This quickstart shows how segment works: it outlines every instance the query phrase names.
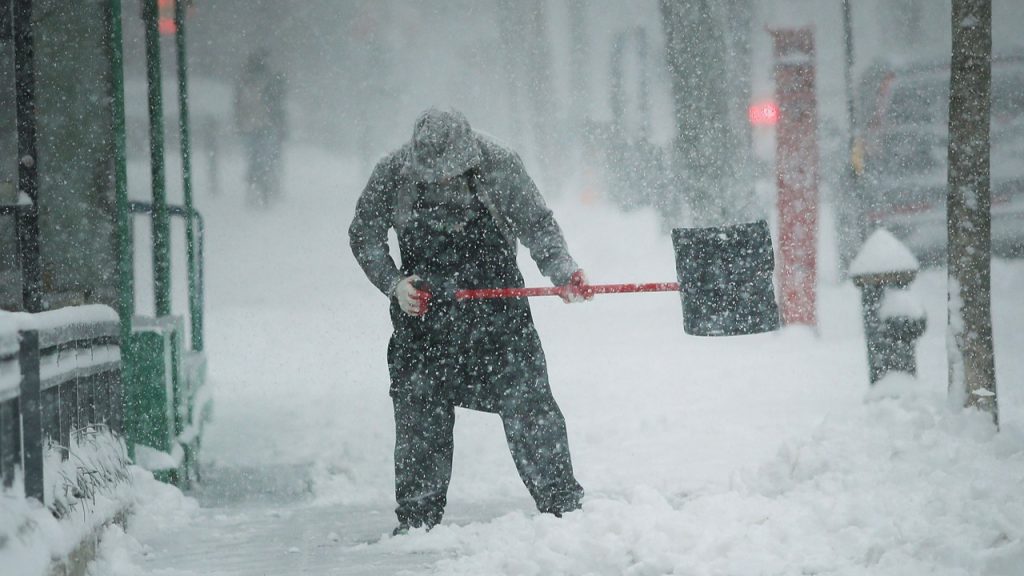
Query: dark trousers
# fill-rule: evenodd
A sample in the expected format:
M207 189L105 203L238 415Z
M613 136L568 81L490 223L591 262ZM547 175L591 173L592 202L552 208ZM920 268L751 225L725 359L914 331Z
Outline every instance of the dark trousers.
M454 404L449 401L435 401L397 395L393 398L396 424L395 477L398 521L404 525L430 527L439 523L443 515L452 469L454 414ZM518 472L540 511L557 514L579 509L583 491L573 475L564 418L547 385L528 397L502 402L498 411L502 421L509 448Z

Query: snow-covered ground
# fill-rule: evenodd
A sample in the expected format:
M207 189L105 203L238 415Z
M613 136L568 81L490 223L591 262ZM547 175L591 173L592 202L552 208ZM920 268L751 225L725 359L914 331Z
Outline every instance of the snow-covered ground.
M984 416L952 410L946 401L945 275L925 270L912 289L928 311L929 327L919 344L919 379L891 377L869 391L858 292L826 271L819 295L820 326L747 337L704 339L683 334L680 300L672 294L606 296L570 307L553 298L533 301L534 316L548 356L553 390L566 417L577 476L587 492L583 510L559 519L537 514L513 467L497 416L458 411L454 470L447 521L433 531L392 538L393 434L385 351L390 331L386 300L366 281L348 250L346 231L361 184L352 165L314 149L289 153L286 199L266 212L244 208L237 158L225 161L223 195L198 200L207 220L207 342L215 407L204 445L205 483L192 500L141 477L136 513L126 532L111 527L91 568L93 575L360 574L769 574L1014 575L1024 573L1024 307L1024 262L994 262L994 323L1003 430L996 435ZM623 215L599 203L584 205L568 194L552 203L572 249L593 282L666 281L676 277L671 243L646 211ZM529 284L543 284L533 264L522 254ZM824 266L834 262L825 240Z

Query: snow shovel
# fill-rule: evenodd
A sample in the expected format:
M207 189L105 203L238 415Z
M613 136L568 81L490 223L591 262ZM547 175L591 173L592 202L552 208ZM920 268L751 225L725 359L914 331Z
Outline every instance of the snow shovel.
M582 291L584 295L679 291L682 302L685 332L694 336L728 336L761 333L779 328L779 315L773 287L774 255L767 222L762 220L753 223L705 228L676 228L672 234L675 251L678 282L627 284L598 284L585 286ZM455 300L549 296L566 295L568 286L554 287L456 290Z

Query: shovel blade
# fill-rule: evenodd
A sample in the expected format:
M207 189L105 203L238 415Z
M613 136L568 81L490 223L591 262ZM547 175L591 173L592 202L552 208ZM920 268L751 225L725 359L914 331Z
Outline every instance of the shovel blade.
M773 283L774 267L774 254L769 230L766 220L751 223L707 228L676 228L672 233L684 318L684 329L687 334L702 336L727 336L753 334L776 330L780 323Z

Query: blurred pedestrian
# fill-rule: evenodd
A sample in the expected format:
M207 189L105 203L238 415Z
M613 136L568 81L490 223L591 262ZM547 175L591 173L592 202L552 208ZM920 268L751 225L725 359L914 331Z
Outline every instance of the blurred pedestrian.
M246 170L247 200L251 205L264 206L280 196L280 184L282 176L282 146L287 134L285 107L286 82L283 73L275 72L269 65L269 52L264 49L258 49L250 54L236 83L234 101L235 124L245 146L247 165Z
M500 414L510 450L520 476L540 511L558 515L578 509L584 492L573 473L564 418L551 393L544 354L526 298L454 301L455 288L522 287L524 282L516 261L517 241L526 245L540 270L556 284L568 286L566 302L588 299L585 275L571 257L561 231L517 154L472 131L468 121L459 112L430 109L417 118L411 141L379 162L361 195L349 231L352 252L373 284L391 299L392 334L388 356L396 430L395 465L398 535L412 527L432 527L442 520L452 468L454 412L455 406ZM402 267L389 256L388 230L396 230Z

